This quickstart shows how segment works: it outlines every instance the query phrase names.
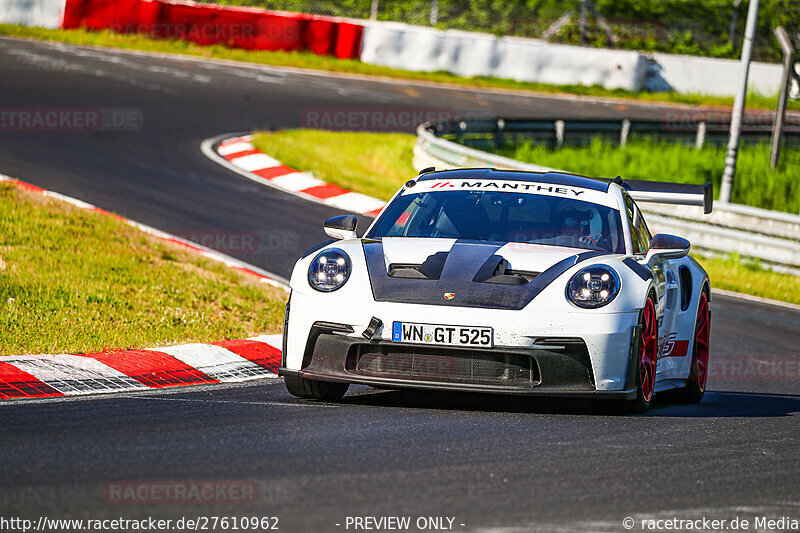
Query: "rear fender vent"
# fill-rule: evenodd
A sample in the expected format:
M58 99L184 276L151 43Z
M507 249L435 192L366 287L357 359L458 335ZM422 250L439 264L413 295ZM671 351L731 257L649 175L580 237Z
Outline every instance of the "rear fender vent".
M691 301L692 291L692 278L690 270L685 266L681 266L679 270L681 294L681 310L686 311L689 307Z

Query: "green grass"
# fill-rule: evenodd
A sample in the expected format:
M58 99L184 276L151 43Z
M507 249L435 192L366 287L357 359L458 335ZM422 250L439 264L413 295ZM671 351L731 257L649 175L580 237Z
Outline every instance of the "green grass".
M113 217L80 210L62 202L23 192L6 183L0 183L0 355L36 353L82 353L111 349L133 349L188 342L217 341L279 331L286 293L188 251L159 241Z
M800 276L796 276L769 271L764 269L759 262L742 258L735 253L726 258L719 258L695 257L707 271L713 288L718 288L796 304L800 304Z
M691 147L665 141L642 140L634 141L623 147L613 146L598 140L586 147L566 147L556 150L543 146L524 143L499 150L501 154L518 160L586 175L612 178L618 175L630 179L658 180L700 184L710 181L714 183L715 195L719 192L725 157L726 148L707 146L700 150ZM780 167L774 171L769 167L769 146L763 145L741 146L739 154L732 202L773 210L797 213L800 207L800 150L786 148L782 150Z
M316 177L352 190L387 200L401 185L416 173L411 165L412 150L416 138L410 134L367 133L348 133L311 130L289 130L270 133L256 132L253 141L257 147L291 167L301 171L312 171ZM757 262L734 256L726 258L696 257L708 271L714 287L800 304L800 277L773 272L764 269ZM663 157L650 154L649 159L659 161ZM560 162L569 163L568 156ZM673 171L684 170L678 165Z
M143 35L119 34L109 31L65 30L23 27L16 25L0 24L0 35L62 42L79 45L87 45L153 52L181 54L209 58L249 62L281 67L290 67L448 84L477 88L486 88L569 94L602 97L611 97L645 101L731 107L734 98L695 94L633 92L620 89L606 89L599 86L567 85L551 85L539 83L522 82L506 79L458 76L444 72L416 72L362 63L356 60L341 59L304 52L257 51L229 48L221 45L201 46L185 41L157 39ZM766 96L751 93L748 98L748 108L773 109L777 106L777 96ZM790 101L789 109L800 109L800 101Z
M408 180L417 174L411 163L415 136L410 134L351 132L339 132L316 130L288 130L275 133L258 133L254 135L254 146L290 167L300 170L313 172L316 177L330 183L374 197L387 200Z

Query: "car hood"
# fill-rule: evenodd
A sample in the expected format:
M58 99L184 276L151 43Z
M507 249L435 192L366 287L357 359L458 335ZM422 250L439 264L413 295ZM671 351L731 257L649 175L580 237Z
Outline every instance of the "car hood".
M421 264L432 255L439 253L449 253L454 248L467 248L471 250L469 255L477 261L482 254L480 250L493 251L493 255L497 255L506 259L511 269L515 271L542 272L563 259L588 251L583 249L511 242L505 243L501 242L469 241L451 239L429 238L383 238L382 242L387 270L391 264Z
M371 286L376 300L409 303L504 309L521 309L554 280L573 266L585 260L610 254L603 251L593 251L531 244L441 239L405 238L384 238L380 240L366 239L362 241Z

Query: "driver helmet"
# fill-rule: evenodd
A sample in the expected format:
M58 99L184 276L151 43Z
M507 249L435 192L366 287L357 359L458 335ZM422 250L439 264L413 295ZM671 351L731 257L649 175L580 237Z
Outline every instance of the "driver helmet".
M599 242L602 237L602 228L603 226L601 216L597 207L591 204L583 202L562 202L557 209L561 222L562 235L570 235L579 238L583 236L589 236L594 242Z

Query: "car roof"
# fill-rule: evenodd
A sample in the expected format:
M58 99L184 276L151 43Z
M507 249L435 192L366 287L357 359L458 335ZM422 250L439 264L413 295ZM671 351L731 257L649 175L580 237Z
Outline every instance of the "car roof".
M422 174L417 181L441 179L489 179L511 181L528 181L540 183L546 183L571 187L578 187L603 192L608 192L611 180L600 178L596 178L556 171L540 172L513 170L500 170L489 168L467 168L437 171L433 171Z

